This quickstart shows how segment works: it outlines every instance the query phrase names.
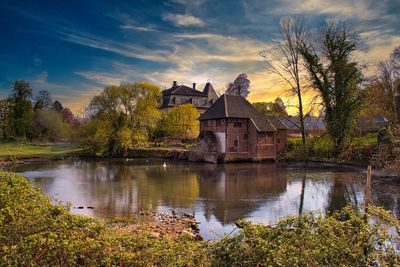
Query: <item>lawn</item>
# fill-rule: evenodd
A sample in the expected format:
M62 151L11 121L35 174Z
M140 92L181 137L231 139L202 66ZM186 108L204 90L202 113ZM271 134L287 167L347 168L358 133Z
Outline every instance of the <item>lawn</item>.
M7 142L0 142L0 158L5 158L11 156L18 158L39 157L43 157L64 156L76 154L82 151L82 149L77 147L73 145L65 144L42 144L44 145L36 144L30 144Z

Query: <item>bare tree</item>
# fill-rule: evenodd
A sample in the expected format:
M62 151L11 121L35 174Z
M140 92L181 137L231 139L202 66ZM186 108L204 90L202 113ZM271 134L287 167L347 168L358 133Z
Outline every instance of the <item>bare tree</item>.
M400 93L398 89L400 86L400 47L396 47L392 53L390 58L386 60L379 62L378 67L377 80L379 85L384 93L390 101L388 102L386 107L390 110L396 120L397 118L397 113L395 99L396 94Z
M287 86L289 86L289 92L298 98L298 105L297 105L300 121L300 128L302 135L302 142L305 147L306 143L306 134L304 122L303 100L302 98L305 88L303 81L302 69L301 58L299 50L302 43L307 42L309 32L307 28L305 27L303 19L299 17L294 18L290 17L283 17L280 22L280 33L276 35L272 42L273 46L273 50L263 51L261 54L266 64L266 69Z

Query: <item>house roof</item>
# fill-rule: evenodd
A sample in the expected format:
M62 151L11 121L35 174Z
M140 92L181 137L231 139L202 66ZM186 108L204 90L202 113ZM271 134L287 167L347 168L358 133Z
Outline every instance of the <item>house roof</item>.
M323 117L319 116L319 117L312 116L307 114L304 118L304 123L305 129L306 131L325 130L325 126ZM287 117L281 118L281 122L282 121L284 125L286 125L288 129L293 130L300 130L300 118L297 116L289 116Z
M174 95L179 95L196 96L207 97L207 94L203 93L204 92L199 91L187 86L183 85L177 85L175 86L174 86L169 89L162 91L163 96Z
M203 90L203 93L207 96L208 96L209 99L218 99L218 96L210 82L207 82Z
M224 94L204 113L200 116L199 121L206 120L229 118L247 118L251 120L259 131L277 131L277 129L287 129L283 123L281 123L279 119L275 118L269 118L260 112L249 102L241 96L232 95L228 95Z

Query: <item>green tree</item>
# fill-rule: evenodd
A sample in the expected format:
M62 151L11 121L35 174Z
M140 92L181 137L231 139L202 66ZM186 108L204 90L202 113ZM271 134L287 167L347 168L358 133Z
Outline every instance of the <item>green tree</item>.
M63 118L61 114L53 110L41 110L39 109L34 112L33 118L32 137L33 138L43 141L49 141L54 142L61 141L68 137L70 132L69 126L63 122Z
M130 148L137 146L142 146L146 144L148 137L148 133L154 129L160 117L160 113L158 109L160 93L159 87L147 82L132 83L124 84L118 86L108 86L98 95L91 100L88 111L91 114L93 122L89 122L87 126L82 128L83 143L92 147L96 154L111 155L121 154ZM88 139L96 139L101 137L105 139L97 144ZM105 124L102 127L101 123Z
M200 115L196 108L191 104L185 104L183 105L179 105L172 108L167 114L165 123L167 128L166 131L168 135L175 138L184 139L190 139L198 137L199 133L199 123L198 119Z
M23 138L27 137L30 135L32 124L32 105L31 101L32 93L32 89L29 83L25 81L21 80L17 80L13 82L11 96L10 94L9 100L12 104L12 113L11 128L13 133L16 137Z
M279 96L278 98L276 98L274 102L259 102L253 103L254 107L258 110L265 115L271 115L281 117L288 116L288 114L286 110L286 107L283 101Z
M6 139L10 134L11 130L11 125L12 107L10 101L6 99L2 99L4 100L0 100L0 138Z
M362 80L362 74L357 63L351 57L357 46L356 36L345 23L330 23L324 30L321 38L316 43L321 47L318 51L314 43L303 43L300 51L305 60L310 80L322 99L326 114L326 119L327 129L333 141L334 145L333 151L336 158L340 156L349 143L350 135L355 126L356 118L362 104L362 91L360 87Z

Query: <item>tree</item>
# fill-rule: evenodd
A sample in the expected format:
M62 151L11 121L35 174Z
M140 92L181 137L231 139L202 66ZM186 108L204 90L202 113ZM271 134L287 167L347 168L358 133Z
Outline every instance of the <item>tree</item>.
M51 97L49 92L46 90L42 90L40 91L39 91L37 96L35 97L34 106L34 110L39 110L37 109L43 110L47 110L51 109L53 101Z
M300 51L305 61L311 83L322 99L326 114L326 119L327 129L333 141L334 145L333 151L335 156L340 156L348 144L349 140L350 134L354 127L356 118L361 106L363 97L360 85L362 81L362 74L358 66L357 62L352 61L351 57L357 46L357 42L355 33L351 31L347 25L342 23L331 23L325 28L321 37L316 43L320 45L320 49L316 50L315 43L308 42L304 42L301 47Z
M287 116L288 114L286 110L286 107L283 101L279 96L278 98L276 98L274 102L259 102L253 103L254 107L258 110L265 115L271 115L281 117Z
M53 110L45 110L39 109L34 112L33 120L32 135L33 138L43 141L49 141L54 142L61 141L68 137L69 133L69 129L68 125L63 122L63 119L61 114Z
M175 138L186 139L190 139L198 137L199 133L199 123L198 119L200 115L196 108L191 104L186 104L180 105L174 107L167 113L165 121L166 131L167 135L171 136Z
M378 71L376 79L378 83L382 90L383 96L388 99L385 105L385 109L390 110L392 119L397 119L396 102L395 97L398 92L399 94L400 78L400 47L396 47L392 53L389 59L379 62L378 67Z
M157 122L160 117L160 113L158 109L160 93L160 88L147 82L132 83L124 84L118 86L108 86L98 95L93 98L90 103L88 112L92 117L90 122L82 129L83 139L83 143L92 147L96 154L109 155L121 154L130 148L137 146L143 146L147 141L149 132L155 128ZM96 140L100 136L106 139L98 144L93 143L92 140Z
M308 30L305 28L303 20L299 17L296 18L286 17L281 19L280 24L280 33L272 40L274 52L268 51L262 52L261 56L263 57L266 64L266 69L287 86L289 86L289 93L297 97L298 103L298 107L297 105L300 121L300 128L302 136L302 142L305 147L306 143L306 134L304 122L303 100L302 96L305 90L300 50L302 43L307 42L309 34Z
M61 112L62 112L64 108L62 104L57 100L53 103L52 107L55 111L60 113Z
M12 85L12 91L9 100L12 106L12 112L11 129L13 133L16 137L21 137L23 138L28 137L31 131L32 121L32 102L31 104L32 90L30 85L28 82L21 80L15 80Z
M237 78L235 79L233 83L229 83L228 87L226 91L226 94L231 95L239 95L245 98L249 95L250 91L249 92L250 81L245 73L241 73L243 74L239 74Z
M11 130L11 126L12 106L9 100L5 99L1 100L0 101L0 138L6 139L9 135Z

